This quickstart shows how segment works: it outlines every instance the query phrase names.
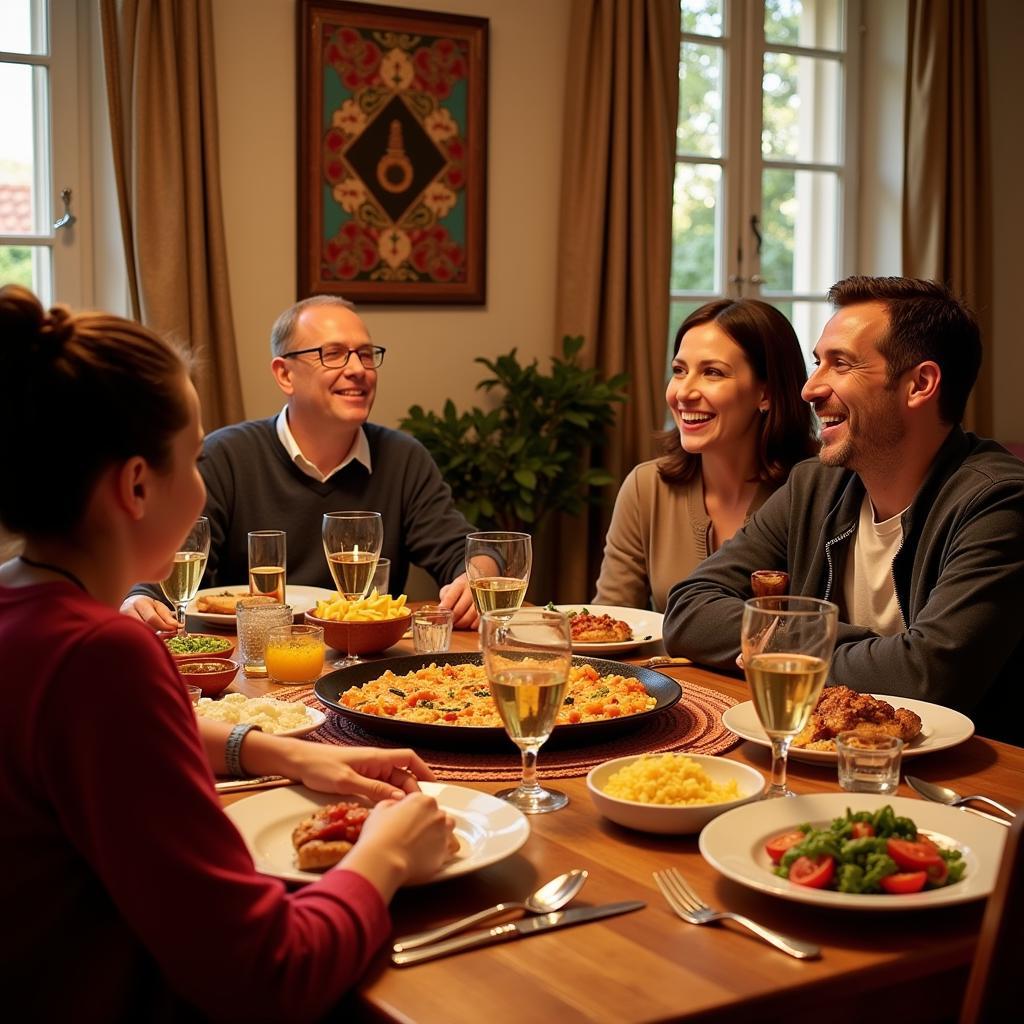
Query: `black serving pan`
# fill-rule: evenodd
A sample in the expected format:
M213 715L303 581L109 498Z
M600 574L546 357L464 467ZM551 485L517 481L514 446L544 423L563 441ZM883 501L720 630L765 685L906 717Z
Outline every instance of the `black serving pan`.
M512 745L502 727L475 727L412 722L373 715L346 707L340 701L340 696L351 687L370 682L389 670L398 676L432 665L483 664L480 653L462 653L407 656L362 663L324 675L315 684L315 693L320 701L365 731L404 743L437 749L488 749L498 752ZM600 721L556 726L546 747L578 747L600 742L632 730L652 716L661 713L678 702L682 692L679 683L660 672L617 661L573 655L573 665L592 665L600 675L615 674L639 680L657 702L654 708L638 714Z

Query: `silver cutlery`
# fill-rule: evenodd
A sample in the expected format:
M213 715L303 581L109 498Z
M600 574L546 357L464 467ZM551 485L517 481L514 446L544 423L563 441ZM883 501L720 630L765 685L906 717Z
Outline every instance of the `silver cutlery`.
M726 911L716 911L700 900L675 868L652 873L655 881L672 910L683 920L692 924L701 925L720 920L733 920L765 941L791 956L800 959L808 959L820 956L820 946L782 935L742 915Z
M961 796L952 789L932 783L911 775L904 775L906 783L920 795L929 800L971 812L1008 826L1011 822L965 805L972 801L979 801L990 805L1014 819L1016 815L1012 809L993 799L979 794Z
M656 668L670 666L678 666L691 665L694 663L690 659L682 657L675 657L664 655L651 657L636 664L640 667L651 668Z
M235 779L217 782L215 784L215 791L219 793L226 793L281 786L292 785L295 781L284 776L274 775L263 776L244 779Z
M559 910L571 901L578 893L587 879L589 873L583 869L574 869L554 878L520 901L503 902L494 906L429 930L401 937L393 944L393 951L397 953L427 945L482 923L490 918L511 910L523 910L536 914L546 914Z
M589 907L577 908L534 917L447 939L437 943L412 950L392 953L392 963L401 966L410 965L465 950L541 933L549 930L588 922L641 909L647 905L642 901L635 900Z

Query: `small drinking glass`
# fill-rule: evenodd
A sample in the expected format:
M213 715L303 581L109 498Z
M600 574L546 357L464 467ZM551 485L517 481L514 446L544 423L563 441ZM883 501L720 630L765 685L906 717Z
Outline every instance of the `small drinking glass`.
M236 621L238 637L238 654L246 676L252 678L262 678L267 676L265 653L269 633L272 628L291 624L293 617L292 607L282 604L259 604L248 606L241 603L236 608Z
M771 784L762 798L787 797L795 795L785 786L788 752L793 739L804 727L821 694L829 668L836 636L838 607L830 602L806 597L774 596L756 598L745 601L741 629L741 641L744 669L758 718L772 745Z
M189 685L187 689L190 701L193 706L197 706L203 690L199 687Z
M413 638L415 651L422 654L448 652L452 635L454 614L452 609L443 608L437 605L428 605L415 610L412 617Z
M206 566L211 540L209 519L201 516L193 526L175 554L169 575L159 584L165 596L174 606L178 623L178 633L184 635L186 631L185 624L186 607L196 595Z
M470 533L466 539L466 570L472 596L479 614L494 611L513 611L521 606L528 586L532 564L532 543L530 534L504 531Z
M845 791L887 794L895 792L899 786L902 742L899 737L866 733L850 730L839 733L836 738L837 763L839 784Z
M389 594L390 566L390 559L382 557L377 559L377 564L367 592L372 594L374 590L380 595Z
M265 657L268 674L272 682L290 685L312 685L319 677L323 669L325 650L324 631L322 627L302 624L278 626L271 629L268 636Z
M569 619L564 613L538 609L488 612L481 616L480 629L484 665L490 689L507 734L522 752L522 782L517 788L499 791L496 795L529 815L559 810L568 803L568 796L558 791L545 789L537 782L536 765L538 752L554 728L557 714L562 706L572 655Z
M248 543L249 588L251 594L272 596L277 602L286 603L286 535L285 531L267 530L248 532Z

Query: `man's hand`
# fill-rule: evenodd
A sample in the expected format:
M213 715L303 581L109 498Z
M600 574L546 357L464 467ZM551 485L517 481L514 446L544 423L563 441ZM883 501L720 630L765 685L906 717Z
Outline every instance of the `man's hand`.
M469 586L468 576L464 573L457 577L449 584L441 588L439 594L439 604L445 608L453 609L453 628L461 630L473 630L477 628L479 617Z
M171 610L161 603L146 595L137 594L129 597L123 602L120 608L121 613L140 620L156 632L178 630L178 622Z

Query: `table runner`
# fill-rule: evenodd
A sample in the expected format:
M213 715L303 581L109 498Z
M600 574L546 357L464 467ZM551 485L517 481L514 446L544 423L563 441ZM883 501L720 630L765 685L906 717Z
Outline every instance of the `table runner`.
M732 749L741 739L722 724L722 713L738 702L718 692L682 680L683 695L675 706L647 719L635 729L608 741L570 749L542 748L538 763L538 776L544 780L586 775L596 765L613 758L648 753L683 752L704 755L717 755ZM497 753L484 750L442 750L417 745L416 750L441 781L516 782L521 774L521 756L513 749ZM316 741L337 745L392 747L409 746L368 732L321 704L310 687L272 694L276 699L301 702L327 713L327 722L306 738Z

